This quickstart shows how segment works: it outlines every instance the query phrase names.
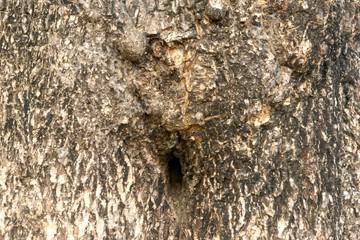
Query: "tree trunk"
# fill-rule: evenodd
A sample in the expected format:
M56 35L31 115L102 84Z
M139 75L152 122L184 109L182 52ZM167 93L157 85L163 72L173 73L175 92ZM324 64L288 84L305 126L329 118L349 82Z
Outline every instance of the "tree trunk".
M0 239L360 239L359 215L360 141L360 5L358 0L144 0L60 0L42 1L2 0L0 7Z

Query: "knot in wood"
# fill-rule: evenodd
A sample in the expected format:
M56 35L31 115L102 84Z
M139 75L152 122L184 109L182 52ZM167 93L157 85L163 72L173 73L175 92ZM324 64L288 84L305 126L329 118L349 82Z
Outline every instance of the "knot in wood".
M144 33L133 29L132 29L128 31L125 31L123 35L120 39L118 46L118 48L122 56L126 59L132 62L138 62L143 56L146 50L146 48L147 42Z

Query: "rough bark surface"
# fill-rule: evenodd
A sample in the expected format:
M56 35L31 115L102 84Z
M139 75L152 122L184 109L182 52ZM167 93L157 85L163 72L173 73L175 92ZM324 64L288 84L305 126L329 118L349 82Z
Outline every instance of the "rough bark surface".
M359 201L360 153L360 5L358 0L151 0L117 0L50 1L1 0L0 8L0 239L360 239Z

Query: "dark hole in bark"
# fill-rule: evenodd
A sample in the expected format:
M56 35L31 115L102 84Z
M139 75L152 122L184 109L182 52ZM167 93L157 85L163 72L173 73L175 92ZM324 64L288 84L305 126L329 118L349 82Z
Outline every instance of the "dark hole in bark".
M179 157L174 154L174 152L171 152L168 156L168 169L169 181L170 187L178 187L182 186L183 176L181 161Z

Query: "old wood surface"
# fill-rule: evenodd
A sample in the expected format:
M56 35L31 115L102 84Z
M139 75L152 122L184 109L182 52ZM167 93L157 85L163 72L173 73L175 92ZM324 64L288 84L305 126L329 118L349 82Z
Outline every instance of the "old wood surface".
M360 239L359 201L360 121L360 4L358 0L152 0L96 0L68 1L2 0L0 4L0 239Z

